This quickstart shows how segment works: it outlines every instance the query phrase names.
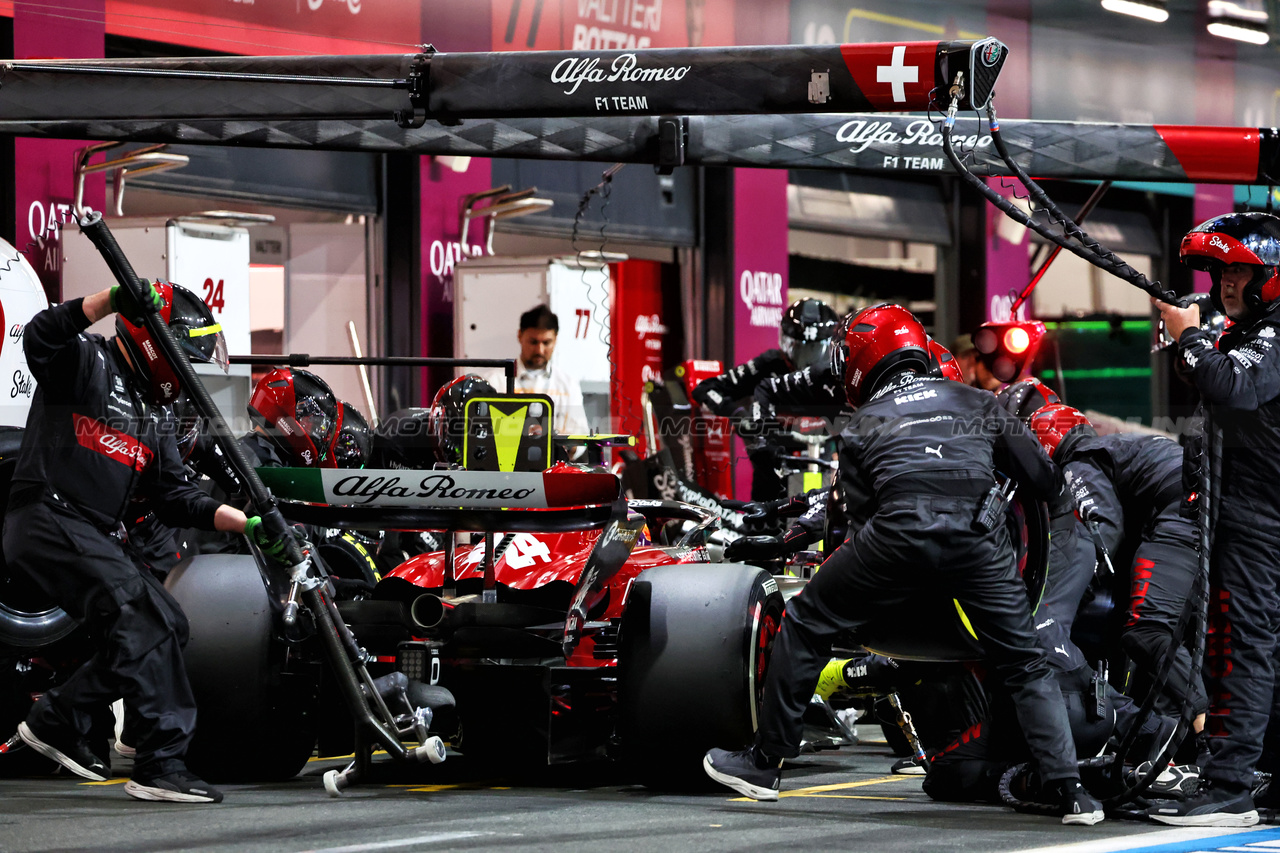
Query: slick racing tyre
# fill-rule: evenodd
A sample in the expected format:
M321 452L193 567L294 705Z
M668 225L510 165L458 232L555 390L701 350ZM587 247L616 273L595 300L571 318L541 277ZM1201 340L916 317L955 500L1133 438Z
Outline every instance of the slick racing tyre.
M772 647L779 630L784 606L776 581L763 569L739 564L699 564L654 567L641 573L632 585L622 623L619 654L620 731L627 760L650 787L681 788L702 785L705 781L700 759L711 747L738 748L752 743L758 724L760 701Z
M36 648L48 645L67 636L76 629L77 624L65 611L55 606L25 578L11 577L0 555L0 646L22 649ZM0 427L0 513L7 504L10 485L24 431L15 427Z
M183 653L198 711L198 725L186 759L193 772L215 782L277 781L292 778L306 765L316 743L318 710L317 687L314 673L285 671L286 649L273 638L274 613L257 566L250 555L199 555L176 566L165 585L180 603L190 623L190 638Z

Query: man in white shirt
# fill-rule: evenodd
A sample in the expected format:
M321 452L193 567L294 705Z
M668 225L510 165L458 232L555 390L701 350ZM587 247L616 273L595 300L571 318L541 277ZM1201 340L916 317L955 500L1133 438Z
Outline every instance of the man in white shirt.
M561 435L584 435L589 433L579 379L558 364L552 365L552 356L556 346L559 325L557 316L545 305L539 305L521 315L518 335L521 351L516 367L515 393L537 393L547 395L552 401L555 417L554 432ZM500 383L494 387L505 387Z

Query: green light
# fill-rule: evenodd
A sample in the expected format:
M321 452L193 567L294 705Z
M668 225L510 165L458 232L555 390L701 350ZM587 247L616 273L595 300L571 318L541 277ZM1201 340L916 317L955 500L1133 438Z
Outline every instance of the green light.
M1147 367L1115 367L1113 368L1081 369L1069 369L1062 371L1062 378L1067 379L1126 379L1147 378L1151 377L1151 369ZM1040 378L1051 381L1058 377L1058 373L1053 370L1043 370Z
M1110 332L1116 327L1108 321L1063 321L1054 323L1048 323L1047 326L1058 330L1092 332L1103 331ZM1151 332L1151 322L1147 320L1126 320L1119 324L1120 328L1124 331L1143 332Z

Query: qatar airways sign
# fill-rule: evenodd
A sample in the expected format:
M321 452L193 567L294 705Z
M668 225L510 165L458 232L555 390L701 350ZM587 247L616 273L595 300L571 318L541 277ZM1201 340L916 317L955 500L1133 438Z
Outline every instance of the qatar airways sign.
M739 280L739 298L749 312L749 324L754 327L762 327L776 329L780 328L782 314L785 307L784 284L783 276L779 273L743 270Z

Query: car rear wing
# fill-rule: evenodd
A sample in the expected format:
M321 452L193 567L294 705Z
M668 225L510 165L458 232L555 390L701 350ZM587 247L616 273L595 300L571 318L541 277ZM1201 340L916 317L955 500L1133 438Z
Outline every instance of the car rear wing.
M258 468L258 473L279 501L282 513L291 521L343 529L416 529L420 530L564 532L602 528L608 522L612 505L620 495L619 479L611 473L571 472L414 471L385 469Z

